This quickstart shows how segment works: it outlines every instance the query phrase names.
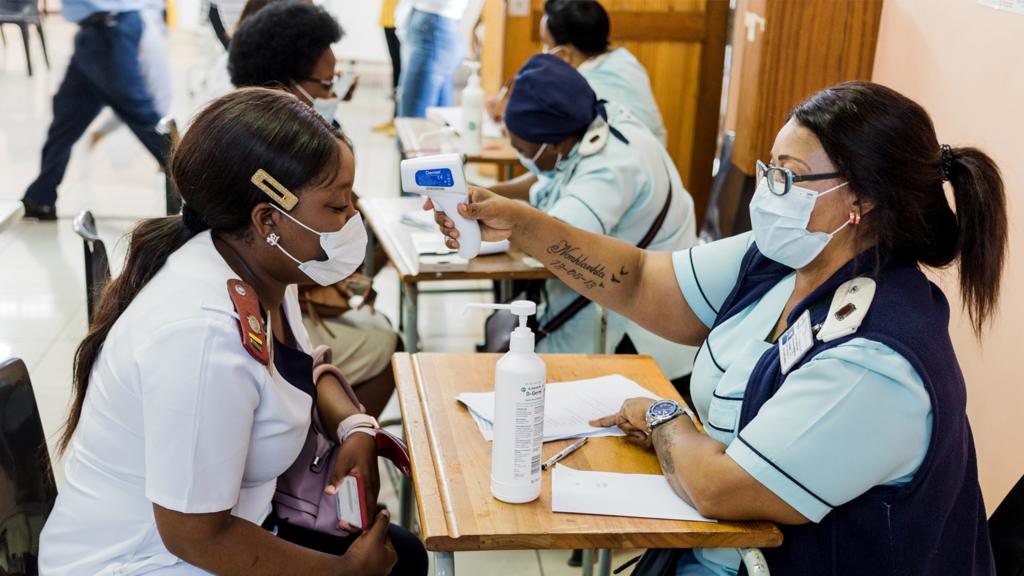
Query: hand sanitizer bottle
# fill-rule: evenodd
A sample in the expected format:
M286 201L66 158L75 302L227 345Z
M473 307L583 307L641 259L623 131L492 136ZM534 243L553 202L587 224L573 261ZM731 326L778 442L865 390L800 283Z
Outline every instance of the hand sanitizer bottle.
M484 106L484 95L479 75L480 63L476 61L466 61L466 65L470 68L471 72L466 85L462 92L462 125L460 129L462 154L479 154L481 147L482 129Z
M535 336L527 325L528 316L536 314L536 303L520 299L509 304L471 304L467 307L508 310L519 317L519 326L512 332L509 351L497 363L495 375L495 404L493 428L491 490L494 497L501 501L514 504L531 502L539 497L541 490L541 467L546 377L546 365L534 351Z

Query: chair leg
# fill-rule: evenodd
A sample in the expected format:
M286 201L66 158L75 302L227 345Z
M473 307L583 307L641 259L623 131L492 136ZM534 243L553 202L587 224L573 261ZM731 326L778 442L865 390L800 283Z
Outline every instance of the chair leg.
M21 23L19 27L21 31L25 53L28 72L29 76L33 76L33 70L31 58L31 51L29 41L29 29L27 24Z
M52 68L48 57L48 52L44 33L42 24L40 21L36 26L40 41L45 63L48 69Z

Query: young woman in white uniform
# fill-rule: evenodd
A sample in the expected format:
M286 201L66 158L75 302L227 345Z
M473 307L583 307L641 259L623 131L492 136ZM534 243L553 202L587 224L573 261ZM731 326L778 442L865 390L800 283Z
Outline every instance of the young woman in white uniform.
M963 303L979 336L996 309L1007 239L1005 194L997 166L979 149L940 146L928 114L915 103L882 85L851 81L820 92L796 108L776 139L769 163L758 165L758 186L750 206L753 233L671 254L640 251L627 243L580 230L529 207L477 188L459 212L480 221L485 241L508 238L535 257L551 246L572 245L594 265L626 272L621 283L592 286L587 269L552 270L567 285L658 334L680 343L703 344L693 370L693 401L708 434L699 434L687 411L672 401L630 400L616 413L593 424L620 426L632 441L654 450L673 489L706 516L727 520L768 520L782 524L783 546L764 550L772 574L857 575L994 574L972 436L966 414L966 388L948 332L949 304L919 268L958 264ZM725 549L674 551L677 574L730 576L742 571L738 551ZM458 234L443 214L436 215L455 248ZM956 212L951 209L942 182L949 181Z
M324 544L276 520L271 507L278 477L293 464L306 438L314 404L324 425L341 443L329 493L349 471L358 471L367 482L367 506L375 510L379 481L375 443L370 435L350 432L373 423L348 396L341 382L329 374L314 382L311 348L299 314L295 284L336 282L351 273L364 257L366 233L350 198L355 164L345 137L299 100L280 91L247 88L218 99L199 114L172 157L171 172L186 205L182 215L142 221L133 232L124 270L105 290L93 325L76 353L74 399L60 448L67 450L66 478L41 537L40 573L53 575L216 574L388 574L398 557L400 573L426 574L425 552L414 536L389 524L387 512L380 512L366 533Z

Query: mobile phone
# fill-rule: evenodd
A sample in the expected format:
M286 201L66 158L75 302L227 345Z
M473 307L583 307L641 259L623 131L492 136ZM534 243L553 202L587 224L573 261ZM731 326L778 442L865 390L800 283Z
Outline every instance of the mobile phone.
M361 529L366 528L369 524L368 511L366 507L364 481L358 472L353 471L344 478L336 495L338 519Z

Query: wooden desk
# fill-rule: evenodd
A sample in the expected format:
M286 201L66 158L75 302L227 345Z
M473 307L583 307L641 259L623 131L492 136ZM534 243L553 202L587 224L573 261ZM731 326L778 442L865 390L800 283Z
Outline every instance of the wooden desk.
M396 132L398 137L399 151L402 158L410 158L441 153L439 139L431 139L428 135L438 133L444 127L443 123L424 118L399 117L395 119ZM507 139L483 137L479 154L466 155L466 163L492 164L500 168L499 173L504 175L504 179L511 179L519 162L516 152ZM452 142L456 152L460 151L460 143L457 136Z
M0 232L11 226L20 220L24 212L24 205L19 201L0 201Z
M390 260L398 271L403 289L405 347L410 350L417 350L418 283L426 281L457 280L495 280L503 283L503 296L510 297L512 280L554 278L552 274L542 267L528 263L526 254L513 248L509 253L473 258L466 269L457 271L432 269L421 264L411 235L423 230L401 223L402 213L420 211L423 203L422 197L409 198L364 198L359 201L359 208L367 225L370 238L368 254L373 253L375 243L379 242Z
M544 472L541 498L529 504L509 505L494 499L490 492L490 444L483 439L467 409L454 400L460 392L492 390L495 364L499 354L398 354L393 357L397 388L410 455L422 537L427 549L435 552L440 573L454 573L453 552L465 550L611 548L773 547L782 544L782 534L772 523L707 523L559 513L552 513L550 474ZM549 381L566 381L617 373L626 376L664 398L681 399L650 357L640 356L545 355ZM617 437L592 438L586 447L565 459L564 463L577 469L641 473L661 473L656 456ZM545 459L569 444L569 440L544 444Z

